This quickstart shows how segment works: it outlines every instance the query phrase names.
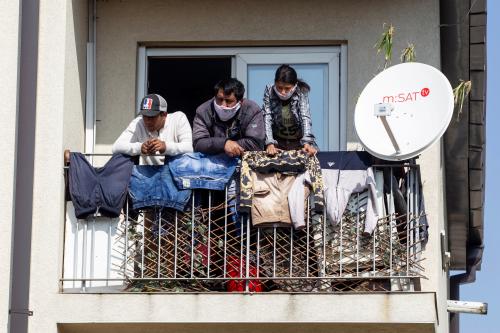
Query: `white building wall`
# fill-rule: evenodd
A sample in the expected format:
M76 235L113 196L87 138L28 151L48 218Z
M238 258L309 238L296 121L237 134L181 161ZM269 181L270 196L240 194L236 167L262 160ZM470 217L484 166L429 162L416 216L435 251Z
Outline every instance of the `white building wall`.
M9 306L9 284L11 272L10 267L11 262L13 215L15 177L16 145L16 127L18 107L17 101L18 89L19 41L19 23L20 5L18 0L0 0L0 22L2 22L2 50L0 54L0 73L2 73L2 82L0 86L0 99L2 103L0 110L0 131L1 135L0 150L2 157L0 183L0 210L2 214L2 220L0 224L0 261L2 265L0 272L0 281L4 281L0 295L0 331L7 331Z

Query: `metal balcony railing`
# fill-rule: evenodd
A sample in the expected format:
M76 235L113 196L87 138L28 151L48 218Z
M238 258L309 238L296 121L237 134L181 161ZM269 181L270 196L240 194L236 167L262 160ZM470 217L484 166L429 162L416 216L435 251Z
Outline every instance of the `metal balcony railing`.
M381 217L373 234L365 236L362 232L365 220L366 192L352 195L347 208L340 222L334 226L324 214L318 214L308 207L306 227L302 230L280 227L255 228L247 216L236 216L228 205L234 198L228 198L227 191L193 191L189 210L185 212L156 208L132 212L127 205L119 218L111 219L97 216L82 220L75 219L71 202L67 203L65 234L64 264L61 285L62 292L221 292L225 291L246 292L337 292L410 291L418 289L419 279L424 277L422 265L426 226L425 215L421 193L418 165L374 165L377 184L377 203ZM399 191L399 182L404 182L403 192ZM392 176L397 173L405 175L398 179Z

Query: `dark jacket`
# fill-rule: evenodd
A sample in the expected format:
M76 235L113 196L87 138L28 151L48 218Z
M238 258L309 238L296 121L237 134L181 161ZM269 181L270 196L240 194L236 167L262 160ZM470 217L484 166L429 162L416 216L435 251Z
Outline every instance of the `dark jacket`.
M221 121L216 114L213 105L214 97L201 105L197 108L193 126L193 137L194 151L210 154L214 154L223 153L225 143L228 139L236 141L245 151L258 151L264 149L265 132L263 115L259 106L255 102L243 98L241 107L237 115L232 119L226 122Z
M76 217L80 219L84 219L93 214L100 213L104 216L111 217L118 217L124 205L133 166L133 162L131 157L123 154L115 154L103 167L95 168L88 161L82 153L70 153L69 181L69 186L70 194L75 210Z

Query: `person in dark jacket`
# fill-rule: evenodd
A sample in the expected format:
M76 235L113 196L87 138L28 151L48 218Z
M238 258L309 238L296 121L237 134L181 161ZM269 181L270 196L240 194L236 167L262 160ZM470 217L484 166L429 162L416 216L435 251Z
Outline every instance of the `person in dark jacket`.
M225 153L232 157L239 157L246 151L253 151L264 150L265 131L263 115L259 106L253 101L243 98L245 90L244 85L236 79L230 78L218 82L214 88L214 97L199 106L196 111L193 126L193 135L194 151L210 154Z

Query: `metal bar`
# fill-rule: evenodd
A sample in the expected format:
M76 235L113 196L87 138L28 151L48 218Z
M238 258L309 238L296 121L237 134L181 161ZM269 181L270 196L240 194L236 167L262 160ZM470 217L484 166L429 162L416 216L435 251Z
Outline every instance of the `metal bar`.
M410 171L410 178L408 186L410 193L408 196L408 201L410 201L406 204L408 205L410 223L409 228L411 232L409 233L410 237L407 241L411 244L410 248L410 252L409 256L413 259L413 254L415 250L413 246L414 242L414 230L413 232L415 214L414 209L414 200L415 200L414 196L415 192L414 185L414 178L415 174L412 168Z
M339 253L339 260L340 264L339 271L339 277L342 277L343 269L343 216L341 216L340 221L340 239L339 244L340 248Z
M379 231L379 227L377 222L377 225L373 233L373 275L377 274L376 273L376 249L377 235Z
M406 210L406 275L409 275L409 268L410 264L409 261L410 241L410 230L409 207L408 203L407 201ZM413 170L409 169L406 175L406 197L408 201L410 193L409 190L409 180L410 174Z
M108 240L107 247L107 265L106 276L108 280L110 277L111 268L111 264L112 238L111 239L112 231L112 220L109 220L108 229L108 233L107 242ZM94 261L94 260L93 255L92 253L92 266ZM106 286L110 286L108 282L106 282ZM93 243L94 241L95 235L94 237L93 235ZM95 234L95 230L93 230L94 235ZM94 220L94 226L95 224L95 218ZM94 249L94 244L92 246Z
M242 221L240 219L240 249L239 262L239 266L240 278L244 277L243 276L243 237L244 233L243 231L244 229L242 223L241 223Z
M373 246L373 266L372 275L375 275L376 271L376 249L377 233L379 229L379 224L377 220L376 226L373 232L373 238L372 236ZM375 176L377 173L377 168L374 167L373 170ZM383 207L380 208L383 210ZM380 212L381 214L384 212ZM382 179L383 181L383 176ZM383 190L383 185L382 188Z
M246 219L246 270L245 291L249 293L249 282L248 278L250 277L250 226L249 222L250 223L249 219ZM241 216L241 225L243 225L243 220L244 220L243 216Z
M390 225L389 231L390 243L390 264L389 262L390 270L390 275L392 275L393 269L393 239L392 235L393 227L393 216L394 212L393 201L393 170L394 169L390 168L390 201L389 205L390 209L390 221L389 225Z
M78 253L79 253L78 249L80 248L78 247L79 241L79 219L77 219L76 222L76 232L74 244L74 248L73 265L73 276L76 277L77 275L77 270L79 258ZM73 288L75 288L75 284L73 282Z
M418 167L418 164L414 163L402 163L398 164L376 164L372 165L372 168L400 168L405 167L414 168Z
M148 277L144 278L110 278L109 281L227 281L231 280L235 281L239 281L245 278L239 277L226 278L222 277L213 277L209 278L203 277L194 277L193 279L187 278L165 278ZM337 276L322 277L320 278L316 277L300 278L300 280L306 280L310 281L319 280L357 280L355 281L364 280L379 280L396 279L413 278L413 276L395 275L391 275L387 276L360 277L352 276L345 276L341 278ZM266 277L265 280L298 280L297 277L292 277L285 276L281 277ZM106 278L88 278L84 281L106 281ZM83 279L70 279L60 279L61 282L79 281L83 281ZM249 276L247 280L259 280L263 278ZM192 293L200 293L195 291Z
M174 277L178 276L177 275L177 259L178 255L177 251L178 245L178 213L176 209L175 214L175 227L174 234L175 232L174 239Z
M273 227L273 277L277 276L276 275L276 227Z
M161 243L162 223L162 209L159 209L157 220L158 220L158 230L157 249L158 254L157 261L157 277L160 278L161 260Z
M419 221L420 211L420 180L419 173L415 172L414 182L415 190L415 217L413 220L413 226L419 225ZM414 238L416 243L420 242L420 231L418 227L414 232ZM417 259L417 255L415 252L414 256L415 260Z
M83 238L82 243L82 276L83 280L82 285L82 289L85 290L86 286L85 280L86 276L86 270L87 250L87 221L85 221L84 226Z
M145 242L145 238L146 226L145 228L146 222L146 213L147 212L143 211L142 232L142 237L141 256L141 278L145 277L144 276L144 268L145 250L145 246L146 246Z
M359 276L359 248L360 244L359 229L359 225L360 223L359 218L360 212L359 197L359 193L357 193L356 215L356 276Z
M257 274L256 274L258 278L260 275L260 228L257 228L257 243L256 256ZM248 219L249 221L251 220L249 219Z
M323 228L322 235L322 242L323 240L322 247L322 261L321 276L326 276L326 242L327 244L326 235L326 226L327 222L326 215L326 209L324 209L323 212L323 216L319 218L320 224L321 224Z
M290 246L289 263L289 276L292 277L293 273L292 274L293 270L293 227L290 227Z
M227 214L228 210L227 203L227 194L228 196L227 186L225 187L225 191L224 210L225 210L224 217L224 237L223 264L223 276L226 277L227 271L227 227L228 229L227 220Z
M385 129L394 148L397 154L401 153L400 152L400 148L389 125L387 121L386 116L380 116L379 118L381 121Z
M310 199L308 196L306 207L307 207L306 220L306 277L310 276L309 275L309 263L310 243L310 222L311 224L310 215Z
M211 204L211 190L209 190L209 196L208 200L209 200L208 204L209 208L208 213L208 237L207 256L208 256L207 261L207 276L209 279L210 275L210 268L211 260L210 262L211 254L211 223L212 225L211 216L212 207Z
M95 217L94 215L92 219L91 230L91 239L90 258L90 277L94 277L94 268L95 264L94 260L95 238ZM89 286L92 286L92 283L89 283Z
M129 212L129 207L128 200L126 200L125 211L126 211L125 222L125 237L124 252L125 250L124 257L124 264L125 262L124 269L124 275L127 276L128 260L128 232Z
M192 201L191 220L191 262L190 273L190 277L193 278L194 274L194 240L195 220L194 208L195 204L195 198L196 192L193 191L192 197Z

